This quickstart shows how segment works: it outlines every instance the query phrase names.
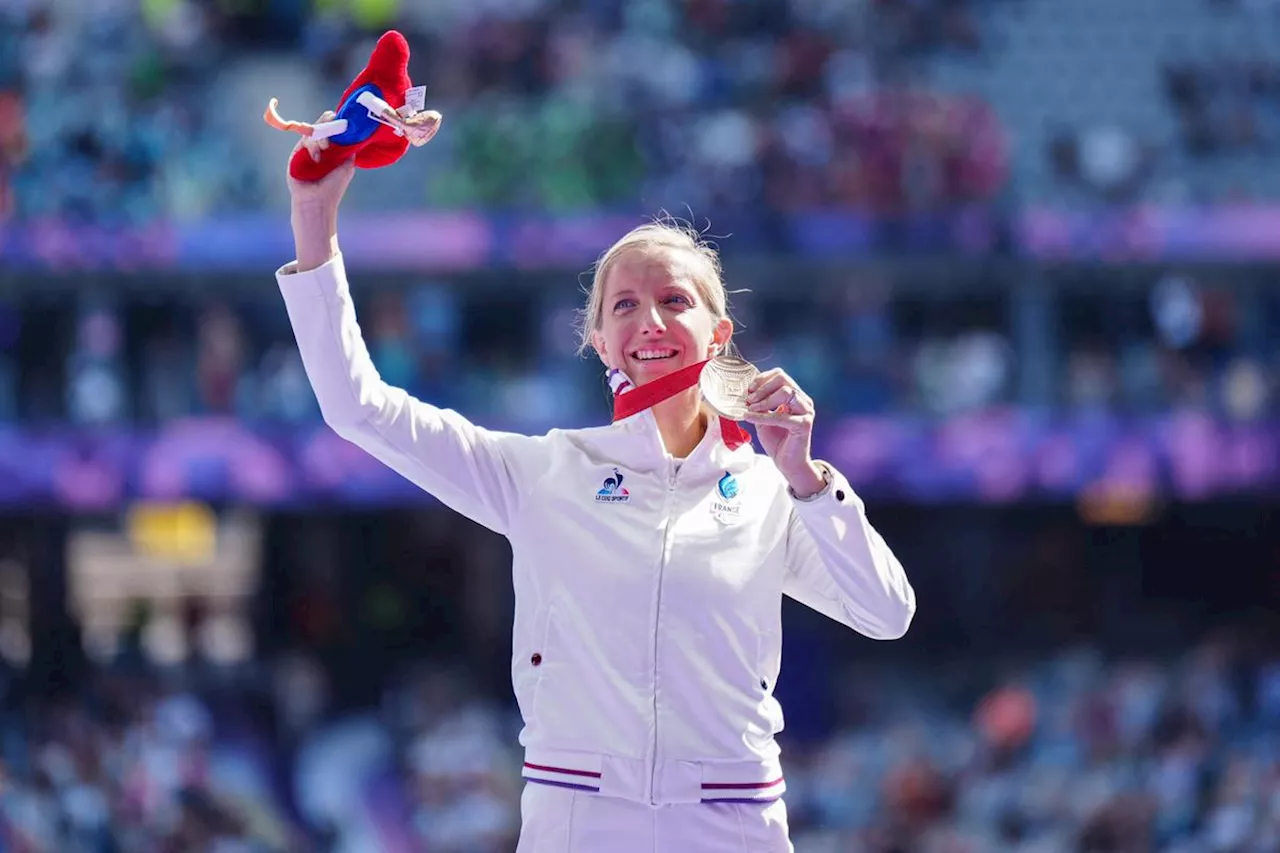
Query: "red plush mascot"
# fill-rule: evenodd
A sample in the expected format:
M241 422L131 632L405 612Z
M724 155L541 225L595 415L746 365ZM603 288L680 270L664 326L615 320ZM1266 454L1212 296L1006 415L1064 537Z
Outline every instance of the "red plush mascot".
M379 168L397 162L411 145L425 145L438 131L442 118L439 112L424 109L425 87L413 87L408 74L409 46L403 35L395 30L386 32L378 41L368 63L343 94L333 119L315 124L283 120L277 112L278 101L273 97L263 117L267 124L277 129L297 133L310 139L329 139L329 145L319 151L319 160L314 160L306 147L299 148L290 161L289 172L293 179L310 182L319 180L353 156L358 168Z

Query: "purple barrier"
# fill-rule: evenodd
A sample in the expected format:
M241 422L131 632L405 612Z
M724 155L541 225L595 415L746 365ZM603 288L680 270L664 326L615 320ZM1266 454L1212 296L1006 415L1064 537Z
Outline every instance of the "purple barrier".
M1049 210L1033 210L1022 213L1017 222L1017 241L1026 256L1047 259L1095 259L1110 261L1194 260L1198 259L1270 261L1280 259L1280 206L1243 204L1207 208L1167 209L1140 207L1072 213Z
M1280 494L1280 423L1229 424L1195 412L1141 420L1101 416L1047 419L1016 410L998 409L936 423L914 418L850 418L824 425L815 437L815 453L837 465L867 497L917 502L958 501L993 503L1028 500L1064 500L1101 489L1191 501L1240 494ZM322 505L365 506L410 504L432 500L377 461L321 425L294 428L249 425L231 420L204 419L174 422L151 432L0 429L0 505L108 509L128 500L189 498L272 507ZM520 429L517 424L489 424L501 428Z
M585 269L606 246L648 215L637 213L593 213L565 216L509 216L446 212L350 213L343 217L343 245L349 264L366 270L434 272L492 267L534 269ZM192 223L161 223L140 227L79 226L53 221L5 225L0 234L0 263L10 270L229 271L269 274L293 254L286 212L223 217ZM1280 205L1226 205L1200 209L1121 208L1071 212L1033 208L1014 214L1008 225L1017 250L1026 257L1059 260L1280 260ZM999 220L989 209L975 206L961 210L888 221L845 210L818 211L767 217L740 212L714 212L712 234L733 236L724 243L730 253L766 253L801 258L858 258L886 251L982 255L994 245Z

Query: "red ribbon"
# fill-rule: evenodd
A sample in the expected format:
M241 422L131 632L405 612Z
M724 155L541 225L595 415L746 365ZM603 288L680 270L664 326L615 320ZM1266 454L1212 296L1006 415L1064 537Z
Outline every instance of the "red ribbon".
M702 370L709 360L681 368L642 385L632 387L624 392L615 394L613 420L618 421L643 411L697 384ZM751 442L750 434L737 422L724 417L720 417L721 434L726 446L732 450Z

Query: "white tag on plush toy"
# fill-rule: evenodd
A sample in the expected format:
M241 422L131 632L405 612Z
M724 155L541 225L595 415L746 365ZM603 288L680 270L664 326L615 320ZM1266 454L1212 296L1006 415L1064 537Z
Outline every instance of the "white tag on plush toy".
M405 108L411 111L411 115L425 110L425 98L426 86L415 86L405 91Z

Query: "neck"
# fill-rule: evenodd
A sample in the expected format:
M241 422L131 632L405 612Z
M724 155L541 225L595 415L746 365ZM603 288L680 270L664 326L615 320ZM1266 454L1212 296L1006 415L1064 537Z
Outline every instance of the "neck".
M664 447L673 457L681 459L687 458L701 441L707 430L708 418L702 410L700 390L695 386L653 406L652 410Z

